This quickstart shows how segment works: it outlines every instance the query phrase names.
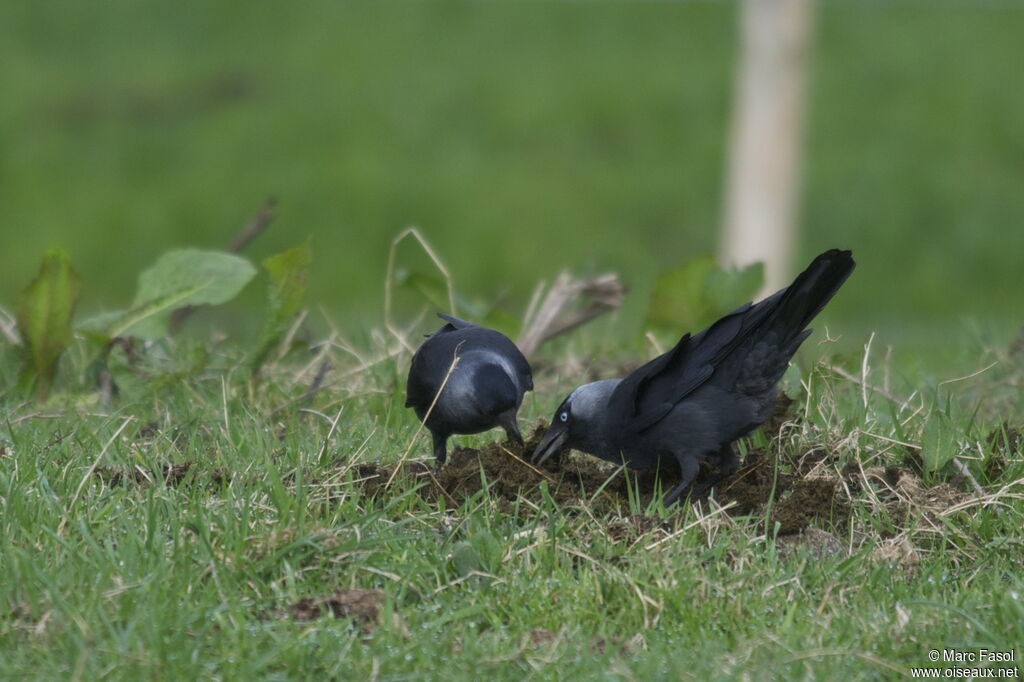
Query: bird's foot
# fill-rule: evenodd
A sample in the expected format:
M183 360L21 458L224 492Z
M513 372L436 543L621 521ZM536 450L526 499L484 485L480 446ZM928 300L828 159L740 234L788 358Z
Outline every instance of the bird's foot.
M663 497L663 503L666 508L670 507L673 504L681 497L684 492L691 488L691 482L687 481L680 484Z
M514 420L512 423L504 427L506 438L508 442L517 446L521 449L524 447L525 443L523 438Z
M730 477L735 471L735 469L729 469L731 470L721 471L710 479L694 486L690 496L695 499L707 497L710 493L712 489L724 480Z

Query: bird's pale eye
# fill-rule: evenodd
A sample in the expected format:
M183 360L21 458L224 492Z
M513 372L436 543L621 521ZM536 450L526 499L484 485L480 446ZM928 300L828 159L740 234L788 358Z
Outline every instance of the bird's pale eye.
M562 423L566 423L568 420L569 415L567 411L564 411L559 414L559 419Z

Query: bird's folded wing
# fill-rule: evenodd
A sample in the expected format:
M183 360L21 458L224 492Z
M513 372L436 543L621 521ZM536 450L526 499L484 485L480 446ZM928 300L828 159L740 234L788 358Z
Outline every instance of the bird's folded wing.
M413 359L412 365L407 379L405 407L427 407L433 401L436 388L430 380L434 374L423 366L423 357L418 353Z
M696 336L684 335L674 348L644 365L626 377L616 388L609 400L609 411L623 421L621 426L633 432L640 432L652 426L662 419L679 403L706 383L714 373L716 368L744 338L744 316L752 307L748 304L722 318Z

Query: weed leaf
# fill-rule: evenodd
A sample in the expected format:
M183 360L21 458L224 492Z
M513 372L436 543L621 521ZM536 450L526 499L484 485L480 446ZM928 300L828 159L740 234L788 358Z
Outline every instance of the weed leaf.
M722 270L711 256L705 256L663 273L657 279L650 300L646 322L648 326L657 330L667 331L677 336L685 331L697 331L735 307L741 302L751 300L763 283L763 266L759 262L738 270Z
M279 344L291 318L301 309L308 288L309 272L312 256L310 244L308 240L304 244L265 259L262 264L270 279L268 292L267 317L264 327L250 363L251 370L255 373L263 363L270 351Z
M26 389L35 381L36 396L39 401L45 399L52 385L59 358L72 339L71 319L79 296L80 286L79 276L72 266L68 254L58 247L54 247L45 254L38 275L20 294L17 310L17 325L23 340L26 360L21 382Z
M956 437L957 430L955 429L948 411L939 410L936 405L931 411L923 428L921 448L921 454L924 465L926 471L933 472L938 470L944 466L958 454L958 445Z
M133 336L148 338L160 338L167 335L170 316L174 310L189 305L220 304L233 299L255 275L256 270L248 260L232 254L191 249L184 249L165 253L149 268L140 274L138 288L131 309L115 322L108 331L108 337Z
M110 339L121 336L136 336L146 338L160 338L167 335L170 314L175 310L188 304L190 300L209 286L208 281L201 281L193 286L153 299L133 308L119 316L108 330L107 335Z

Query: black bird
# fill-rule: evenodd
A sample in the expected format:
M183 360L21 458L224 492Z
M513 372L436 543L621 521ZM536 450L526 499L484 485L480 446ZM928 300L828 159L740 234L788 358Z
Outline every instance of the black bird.
M432 433L434 454L438 468L445 463L447 438L453 434L474 434L500 426L505 430L508 438L522 444L523 440L515 418L525 392L533 389L531 369L526 359L512 341L497 331L481 327L446 314L439 314L447 323L427 338L413 356L408 377L406 407L412 407L419 418ZM459 360L449 375L449 370L456 355Z
M673 349L649 362L622 379L603 380L579 386L558 407L547 432L533 454L533 462L540 463L562 448L572 448L637 469L658 469L663 458L675 457L681 472L681 483L664 497L666 507L676 500L695 480L702 457L718 464L718 476L693 491L700 494L736 471L740 464L732 443L770 418L778 384L798 346L812 333L806 326L825 306L852 271L855 265L850 251L830 250L818 256L788 287L755 304L748 303L695 335L685 334Z

